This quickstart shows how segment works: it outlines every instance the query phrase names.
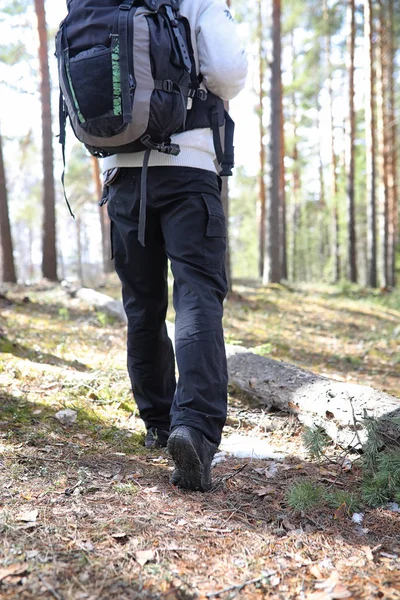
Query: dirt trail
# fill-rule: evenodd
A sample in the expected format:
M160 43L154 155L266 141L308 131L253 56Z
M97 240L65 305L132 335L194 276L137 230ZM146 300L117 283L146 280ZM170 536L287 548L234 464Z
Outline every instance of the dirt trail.
M179 491L167 482L173 465L164 452L144 452L142 429L126 386L123 327L64 299L61 293L29 292L29 301L23 300L26 290L12 295L12 303L0 307L0 598L5 599L109 600L142 599L266 598L286 600L307 600L400 598L400 514L386 508L364 510L362 523L353 522L349 508L338 510L326 504L304 514L290 510L286 497L293 483L307 480L356 493L360 485L357 461L350 470L337 464L316 464L305 457L299 425L288 415L265 415L258 406L248 406L246 398L232 396L225 436L240 432L268 441L277 451L289 454L283 462L226 456L214 468L214 491L204 494ZM79 417L73 426L63 426L54 418L57 411L66 407L74 409Z

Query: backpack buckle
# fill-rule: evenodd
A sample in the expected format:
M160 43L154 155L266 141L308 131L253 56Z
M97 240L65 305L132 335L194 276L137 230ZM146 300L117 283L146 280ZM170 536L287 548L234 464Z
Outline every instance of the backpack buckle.
M166 92L172 93L173 91L173 84L172 80L163 80L162 83L162 90Z
M206 101L207 97L207 91L203 89L198 89L196 92L196 96L202 101Z
M176 156L180 153L180 146L169 141L161 142L162 143L153 142L149 134L145 134L139 139L145 147L152 150L156 150L161 153Z
M170 143L169 144L163 143L164 149L160 151L168 155L177 156L179 155L180 151L180 147L178 144Z
M134 2L132 1L127 1L120 4L119 9L125 11L129 11L132 7Z

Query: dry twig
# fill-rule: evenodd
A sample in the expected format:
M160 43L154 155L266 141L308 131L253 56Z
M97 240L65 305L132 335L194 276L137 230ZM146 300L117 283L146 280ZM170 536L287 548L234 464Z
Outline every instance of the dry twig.
M205 595L208 598L218 598L222 594L233 591L234 595L229 598L231 600L247 586L261 582L263 580L267 579L273 575L277 574L277 571L273 571L253 579L247 580L240 584L232 585L225 588L216 592L212 592Z

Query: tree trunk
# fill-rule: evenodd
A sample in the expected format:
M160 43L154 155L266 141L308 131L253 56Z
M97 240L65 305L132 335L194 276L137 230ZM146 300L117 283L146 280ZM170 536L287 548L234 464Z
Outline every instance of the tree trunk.
M374 288L377 287L377 243L376 220L376 159L375 136L374 91L375 86L374 75L373 29L372 0L364 0L364 28L365 48L366 74L365 97L365 120L366 142L366 190L367 212L367 285Z
M280 213L281 235L281 276L284 280L288 280L287 249L287 238L286 215L286 205L285 182L285 166L284 162L285 154L284 118L283 105L283 92L282 77L280 82L281 88L281 120L280 127L281 125L280 134L281 145L280 152L280 204L281 208Z
M388 200L389 208L388 251L388 267L389 285L393 288L396 284L395 266L396 248L398 241L399 210L398 193L397 170L398 146L396 119L395 90L395 54L396 56L394 25L394 4L393 0L389 0L388 29L388 71L389 93L388 126L389 161L388 168L388 180L389 196Z
M385 288L389 288L388 255L388 221L389 217L388 208L388 147L387 90L387 47L385 38L387 37L385 10L382 2L379 8L377 51L376 71L377 87L377 126L378 158L377 162L378 170L378 195L379 217L379 278L382 284Z
M294 143L292 155L293 164L292 185L292 243L291 248L292 270L292 280L297 281L299 277L297 266L298 255L297 240L299 233L301 217L301 206L300 202L301 190L301 179L300 170L298 166L297 128L295 123L294 125Z
M264 41L263 36L264 34L262 8L262 0L258 0L258 28L259 50L259 103L258 108L259 130L259 141L260 149L259 153L260 161L259 184L259 202L260 210L259 233L259 254L258 269L260 278L262 278L264 273L265 250L266 238L266 187L265 183L266 167L266 156L264 139L266 134L266 130L264 124L264 104L265 92L264 88L265 80L266 62L264 54Z
M272 27L273 56L271 68L271 140L270 144L271 150L270 154L271 168L271 186L268 205L268 235L266 257L264 268L264 282L277 283L281 281L281 242L280 209L282 205L281 192L281 134L282 100L281 65L281 0L273 0Z
M332 279L333 283L338 283L340 279L340 258L339 235L338 187L337 174L337 159L335 151L335 133L334 124L333 101L332 63L331 56L332 47L330 25L329 12L327 0L323 1L323 16L326 28L325 35L325 47L328 95L329 118L330 126L330 147L331 153L330 176L331 224L331 253L333 268L333 275Z
M50 79L48 57L48 51L47 32L44 0L35 0L35 8L38 26L39 44L39 55L41 82L40 86L42 113L42 150L43 172L43 205L44 209L43 220L43 243L42 272L44 277L52 281L57 281L56 225L55 220L55 195L53 165L51 98Z
M76 217L76 229L77 251L77 275L81 286L84 286L83 257L82 259L83 250L82 252L82 221L79 213Z
M322 152L322 140L325 134L326 136L325 128L322 124L321 119L321 106L319 97L321 92L320 86L318 84L316 92L317 119L318 139L319 176L319 210L317 218L317 226L319 241L319 251L316 258L317 270L317 279L324 271L324 267L326 259L329 254L329 231L327 231L325 215L327 202L326 197L326 191L324 167Z
M355 134L356 126L354 101L355 89L354 85L355 57L355 40L356 34L355 11L355 0L349 0L347 9L350 33L349 38L348 56L349 56L348 72L349 82L349 103L348 126L347 140L348 144L347 153L347 225L348 235L347 239L348 247L348 276L350 281L354 283L358 280L357 269L356 234L355 221Z
M13 253L13 247L8 206L8 199L4 164L2 146L2 139L0 133L0 240L1 244L0 248L1 252L1 273L0 273L2 282L16 283L16 276Z
M110 221L106 206L99 206L99 215L101 231L103 268L103 272L106 274L110 273L114 271L113 265L111 259ZM96 201L100 200L102 196L102 186L100 172L99 162L97 158L91 155L92 173L93 181L95 188Z
M298 240L301 218L301 173L299 165L297 111L297 103L295 90L292 88L291 121L293 141L293 145L291 157L293 163L292 170L291 193L291 222L292 226L290 252L289 256L291 261L291 277L293 281L297 281L299 277L298 262L299 258L298 253ZM293 82L296 77L295 61L296 53L294 35L292 30L291 37L292 78Z

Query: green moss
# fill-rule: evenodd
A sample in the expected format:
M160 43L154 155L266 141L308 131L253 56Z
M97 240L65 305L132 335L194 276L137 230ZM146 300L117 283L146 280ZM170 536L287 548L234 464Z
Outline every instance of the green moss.
M118 483L113 486L113 490L122 495L133 495L137 494L140 490L141 489L137 486L131 483Z
M14 353L15 349L15 344L6 338L0 338L0 352L5 353Z
M252 349L253 352L262 356L266 356L271 354L273 350L273 345L270 343L265 343Z

